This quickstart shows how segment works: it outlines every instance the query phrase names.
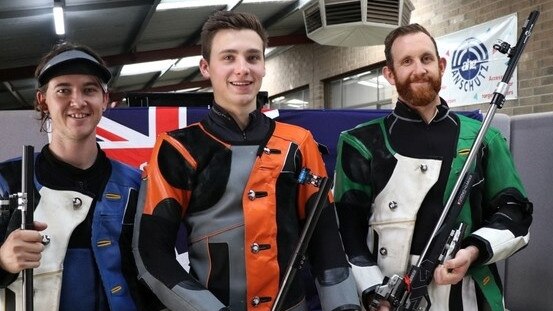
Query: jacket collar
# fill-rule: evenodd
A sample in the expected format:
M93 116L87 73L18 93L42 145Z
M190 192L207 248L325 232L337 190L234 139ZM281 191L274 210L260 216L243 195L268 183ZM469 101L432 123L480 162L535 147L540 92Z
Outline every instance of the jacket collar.
M416 122L424 122L422 118L417 111L411 108L406 104L400 100L398 100L395 108L392 114L396 117L403 120L407 121ZM440 103L437 107L437 112L435 116L431 122L439 122L445 119L449 114L450 109L444 99L440 97Z
M237 123L225 109L216 103L214 103L208 114L204 124L219 137L228 142L232 143L259 142L264 140L270 132L272 127L271 124L272 120L263 114L260 109L256 109L249 113L249 123L243 131Z

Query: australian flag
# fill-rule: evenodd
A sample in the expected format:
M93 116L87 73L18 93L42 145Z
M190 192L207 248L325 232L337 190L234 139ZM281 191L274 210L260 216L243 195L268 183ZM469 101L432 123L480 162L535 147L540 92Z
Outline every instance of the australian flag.
M97 128L97 140L100 146L110 158L121 161L135 167L142 167L148 160L158 134L187 126L187 125L198 121L207 113L207 108L167 107L150 107L148 108L135 108L113 109L106 111Z
M160 133L180 128L199 121L207 114L209 108L199 107L136 107L132 108L117 108L106 111L97 129L97 140L100 146L110 158L119 160L137 168L141 167L148 161L157 136ZM349 109L335 110L316 109L300 110L269 110L263 111L266 115L281 122L298 125L311 131L316 141L327 148L328 153L323 155L329 177L333 175L336 156L336 145L341 132L352 128L360 124L388 114L390 110ZM461 113L477 119L482 119L479 111Z

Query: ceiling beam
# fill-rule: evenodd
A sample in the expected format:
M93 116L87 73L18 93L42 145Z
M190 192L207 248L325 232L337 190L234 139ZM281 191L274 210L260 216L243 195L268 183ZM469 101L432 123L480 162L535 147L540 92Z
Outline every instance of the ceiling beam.
M153 87L153 86L157 80L162 74L162 72L161 71L157 71L152 77L141 89L149 89Z
M131 40L126 43L123 49L125 51L132 53L136 52L138 44L144 32L148 26L155 12L157 7L161 0L154 0L150 7L148 11L145 15L135 27L134 34L130 36ZM112 71L113 75L111 83L112 84L116 83L122 69L124 65L113 66Z
M295 2L282 9L278 12L274 14L268 19L264 22L264 27L267 29L277 23L284 19L293 14L301 8L302 3L299 0Z
M0 14L0 19L16 18L27 17L39 16L43 15L52 14L52 9L53 5L50 5L46 7L38 7L30 8L22 10L15 10L1 11Z
M33 107L27 103L22 97L13 87L11 84L11 83L4 81L3 84L4 86L7 90L17 101L22 107Z
M268 40L268 47L274 47L294 45L308 44L315 43L309 38L308 38L306 34L294 34L290 35L277 36L269 37Z
M162 86L145 89L140 88L140 87L135 90L127 90L123 92L110 92L110 100L114 101L118 101L125 97L127 93L131 93L135 91L146 92L169 92L177 90L193 88L206 88L211 86L210 80L201 80L197 81L191 81L179 83L171 85Z
M167 49L136 52L126 53L122 54L103 57L103 58L109 66L114 66L147 62L169 59L183 58L184 57L199 55L200 53L200 46L189 46L187 47L171 48Z
M157 7L161 0L154 0L150 8L146 14L143 19L141 19L139 23L135 28L136 29L135 33L131 36L132 40L126 44L126 50L132 52L136 52L137 46L144 32L148 26L155 12Z
M105 1L92 4L63 5L65 10L71 12L73 11L78 12L89 10L96 10L127 7L133 6L150 5L153 0L135 0L133 1L125 0L119 1ZM45 5L35 5L21 9L16 9L0 11L0 19L27 17L46 15L52 15L53 1Z
M83 4L79 3L70 5L65 4L64 9L69 12L73 11L77 12L97 10L103 10L108 9L130 7L134 6L151 5L155 0L131 0L133 1L125 0L121 0L119 1L100 1L92 3L87 3Z

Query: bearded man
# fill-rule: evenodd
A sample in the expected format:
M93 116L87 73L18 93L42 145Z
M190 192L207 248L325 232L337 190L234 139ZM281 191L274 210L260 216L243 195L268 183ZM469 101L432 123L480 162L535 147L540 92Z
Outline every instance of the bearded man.
M383 76L397 89L398 99L395 109L385 117L362 124L340 134L334 193L342 237L348 258L352 266L359 292L367 309L374 291L383 281L384 276L404 275L412 263L416 263L429 240L481 126L480 122L452 112L439 94L446 63L445 58L440 58L435 40L426 29L416 23L394 29L385 40L386 65L383 69ZM428 289L432 305L430 310L505 310L501 282L495 263L510 256L527 245L532 217L532 205L528 200L505 140L498 130L491 128L487 132L472 169L477 178L457 220L469 225L457 254L434 271L433 280ZM382 300L376 310L389 310L390 304Z

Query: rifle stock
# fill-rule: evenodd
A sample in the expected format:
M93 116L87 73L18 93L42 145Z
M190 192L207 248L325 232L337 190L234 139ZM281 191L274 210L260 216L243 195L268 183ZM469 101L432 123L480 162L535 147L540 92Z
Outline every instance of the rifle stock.
M284 299L288 292L298 270L302 268L305 260L305 254L314 230L318 222L319 217L323 210L325 202L331 187L331 183L328 181L328 177L321 177L310 174L309 169L304 168L300 173L298 179L298 183L303 184L310 184L319 188L315 201L313 203L313 207L306 220L298 242L286 269L281 286L270 311L278 311L282 310Z
M21 229L24 230L34 229L34 216L34 187L33 183L34 179L34 146L25 145L23 146L22 165L21 188L21 193L17 194L19 203L18 207L21 211ZM34 307L33 290L34 286L33 281L33 269L25 269L22 274L23 297L22 295L24 310L27 311L33 311Z

